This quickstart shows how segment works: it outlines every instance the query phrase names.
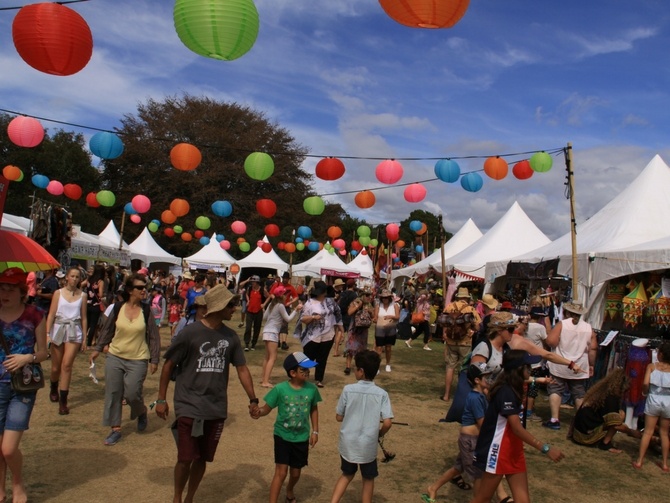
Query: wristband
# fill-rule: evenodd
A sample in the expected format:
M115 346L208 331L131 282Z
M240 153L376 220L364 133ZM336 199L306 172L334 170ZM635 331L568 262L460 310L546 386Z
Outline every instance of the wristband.
M165 404L167 403L166 400L162 399L158 399L151 403L149 406L150 409L153 409L155 405L160 404Z
M568 363L568 368L569 370L573 370L575 365L575 362L574 361L570 361L569 365Z
M550 448L550 444L547 443L542 446L541 451L543 454L547 454L549 452Z
M312 431L312 434L318 435L319 434L318 431Z
M249 400L250 405L253 404L259 405L257 404L259 404L259 400L258 398L254 398Z

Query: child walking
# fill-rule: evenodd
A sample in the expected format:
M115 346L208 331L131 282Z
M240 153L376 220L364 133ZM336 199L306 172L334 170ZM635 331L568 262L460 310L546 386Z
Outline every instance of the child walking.
M669 473L668 458L670 443L669 435L670 423L670 342L664 342L659 348L657 354L659 362L648 364L643 383L643 394L647 395L645 407L645 426L639 449L639 454L637 460L633 461L633 468L640 469L656 426L660 418L659 433L661 442L662 462L657 464L664 473Z
M302 467L307 466L309 446L314 447L318 440L318 410L317 403L322 400L317 387L308 381L310 370L318 364L311 360L302 351L287 355L283 365L290 380L278 384L271 389L264 398L265 404L259 409L255 418L267 415L277 406L277 416L274 427L275 472L271 483L269 503L278 503L280 491L288 473L290 475L286 490L286 503L296 503L294 489L300 477ZM310 435L310 420L312 430Z
M173 295L170 302L168 313L168 321L171 331L171 339L174 335L175 328L180 320L181 314L181 297L178 295Z
M472 385L472 389L467 397L462 417L461 427L458 440L459 453L453 467L448 470L436 481L427 488L427 493L422 494L421 498L424 503L435 503L437 492L443 485L450 481L458 484L460 488L467 489L471 487L462 480L461 474L465 473L474 483L476 495L479 480L481 476L481 471L473 466L474 451L488 404L485 394L489 387L488 377L493 371L485 363L471 364L467 371L468 382Z
M503 369L490 390L490 403L485 415L475 449L474 466L484 472L471 503L489 503L504 475L510 487L514 501L518 503L530 503L526 465L523 447L524 442L545 454L554 462L560 461L564 456L560 450L538 440L528 431L523 428L519 415L522 410L522 400L524 381L530 377L530 365L540 361L541 357L532 355L520 350L509 350L504 354L502 365Z
M393 415L388 393L372 381L379 370L381 358L375 351L363 350L354 356L356 383L345 386L336 407L336 420L342 423L339 440L339 447L342 474L336 483L330 503L339 503L359 467L363 478L362 503L372 503L374 488L374 479L378 476L377 461L377 441L391 428ZM382 424L380 429L379 423L381 419Z

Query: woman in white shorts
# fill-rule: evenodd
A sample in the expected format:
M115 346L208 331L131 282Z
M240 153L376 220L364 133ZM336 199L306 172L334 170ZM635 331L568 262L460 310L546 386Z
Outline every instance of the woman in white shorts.
M69 409L67 404L73 364L78 352L86 350L86 341L83 335L87 333L87 304L85 295L79 287L81 281L80 270L76 267L69 268L65 277L65 286L54 293L47 318L46 327L51 345L50 350L51 355L50 398L51 402L59 402L59 415L69 415Z
M276 287L266 301L268 304L264 312L263 317L264 325L262 331L262 340L264 341L266 350L264 359L261 386L265 388L269 388L274 387L270 382L271 372L277 356L280 329L283 322L290 323L302 309L302 304L298 304L295 310L289 315L284 305L284 296L287 290L281 285Z

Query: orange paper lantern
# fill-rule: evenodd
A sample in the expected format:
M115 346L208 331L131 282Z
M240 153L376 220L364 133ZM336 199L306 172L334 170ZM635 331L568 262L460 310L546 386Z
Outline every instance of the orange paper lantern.
M376 200L374 193L368 190L360 192L356 194L355 199L355 204L360 208L364 209L372 207L375 204Z
M229 269L232 274L236 274L239 273L240 270L240 266L236 263L235 263L231 265Z
M462 18L469 6L469 0L379 0L380 4L387 15L397 22L403 25L415 28L427 28L432 29L453 27Z
M178 218L187 215L190 210L190 206L187 200L176 198L171 202L170 207L170 211Z
M490 157L485 161L484 166L484 170L487 175L491 178L495 180L499 180L504 179L507 175L509 170L508 165L506 161L500 157L496 156L497 157Z
M328 227L327 234L329 238L334 239L338 238L342 235L342 231L340 227L334 226Z
M186 242L190 242L191 241L193 237L190 233L186 232L183 232L181 235L181 239Z
M12 165L8 165L3 168L2 174L5 178L10 181L18 181L21 177L22 173L21 169L16 166Z
M43 2L27 5L20 9L12 24L12 34L15 47L22 59L30 66L45 73L60 76L71 75L78 72L86 66L92 55L93 42L91 31L85 20L75 11L60 4Z
M197 147L187 143L179 143L173 147L170 153L170 159L172 164L176 169L184 171L193 171L201 163L202 159L201 153Z
M161 213L161 221L164 223L169 225L174 223L175 222L177 218L175 214L171 211L170 210L166 210Z
M284 249L285 251L289 253L293 253L296 251L296 247L294 243L286 243Z

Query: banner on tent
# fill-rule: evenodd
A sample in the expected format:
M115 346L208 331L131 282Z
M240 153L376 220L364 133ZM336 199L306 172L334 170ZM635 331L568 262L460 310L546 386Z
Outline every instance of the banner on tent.
M343 278L352 279L356 279L360 277L360 273L354 272L340 272L335 270L329 269L325 269L321 268L320 273L321 275L338 277Z
M506 276L508 277L531 280L536 279L549 279L557 274L559 258L549 260L536 263L513 262L509 262L506 269Z

